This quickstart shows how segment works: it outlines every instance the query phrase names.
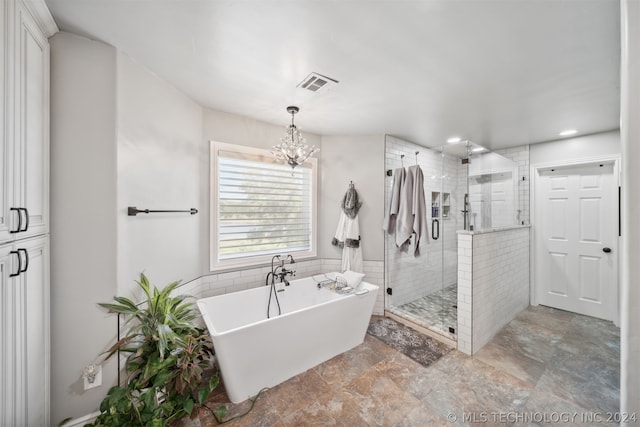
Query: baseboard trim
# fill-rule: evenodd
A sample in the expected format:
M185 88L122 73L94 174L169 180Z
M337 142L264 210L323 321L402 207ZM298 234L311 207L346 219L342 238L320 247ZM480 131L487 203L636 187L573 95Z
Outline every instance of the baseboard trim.
M82 427L87 424L94 422L96 418L100 415L100 411L96 411L96 412L89 414L83 416L75 419L69 420L60 427Z

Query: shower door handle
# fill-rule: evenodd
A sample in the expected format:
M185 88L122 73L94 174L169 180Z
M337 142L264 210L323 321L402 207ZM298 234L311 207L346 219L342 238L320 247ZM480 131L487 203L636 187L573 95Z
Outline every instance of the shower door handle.
M437 219L433 219L432 222L432 236L433 240L438 240L439 236L439 220Z
M608 247L604 247L602 250L603 252L608 253L612 252L612 250Z

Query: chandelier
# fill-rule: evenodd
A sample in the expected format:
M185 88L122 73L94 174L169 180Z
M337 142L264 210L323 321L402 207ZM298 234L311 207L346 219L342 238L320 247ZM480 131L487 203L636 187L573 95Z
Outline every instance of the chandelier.
M310 156L320 151L315 145L310 147L305 143L305 139L298 128L294 125L294 115L299 112L299 108L295 106L289 106L286 111L292 115L291 124L287 126L285 135L281 139L281 143L272 147L271 152L277 159L285 161L293 168L303 163Z

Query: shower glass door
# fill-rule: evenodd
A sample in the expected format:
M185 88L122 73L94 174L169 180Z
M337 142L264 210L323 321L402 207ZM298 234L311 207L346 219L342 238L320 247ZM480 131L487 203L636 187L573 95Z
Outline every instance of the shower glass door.
M413 252L415 236L410 242L408 252L399 248L394 233L385 232L385 283L386 287L385 306L387 311L412 323L429 329L455 340L457 325L457 229L462 227L462 207L466 186L466 168L461 165L461 157L455 152L451 152L449 146L431 149L390 136L386 136L385 168L387 172L385 207L387 217L393 201L394 183L412 168L419 167L424 177L423 189L426 207L425 218L427 222L428 238L422 237L418 255Z
M444 228L445 222L445 204L450 202L445 192L443 168L444 154L438 150L432 150L433 164L428 170L425 179L425 196L428 205L427 214L427 219L429 226L429 242L425 249L425 259L422 261L428 265L428 276L423 285L424 291L424 297L417 302L423 309L423 320L430 328L439 332L444 331L443 312L443 285L444 281L443 258L443 250L446 233Z
M457 231L463 229L464 207L467 180L465 159L466 155L466 149L463 143L456 145L447 144L441 147L441 186L440 228L441 262L442 280L440 297L441 301L440 322L440 329L450 337L455 338L457 327L457 281L458 267L457 262L458 258L457 249Z

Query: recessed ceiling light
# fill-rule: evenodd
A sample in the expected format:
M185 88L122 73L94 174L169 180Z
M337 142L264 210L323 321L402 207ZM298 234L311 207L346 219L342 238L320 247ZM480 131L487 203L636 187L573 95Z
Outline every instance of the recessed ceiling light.
M470 150L473 152L480 152L485 150L485 148L483 147L477 147Z
M569 136L573 135L577 133L577 130L575 129L567 129L569 130L565 130L559 133L559 136Z
M461 142L461 138L459 137L451 137L447 139L447 143L453 144L457 144L457 143Z

